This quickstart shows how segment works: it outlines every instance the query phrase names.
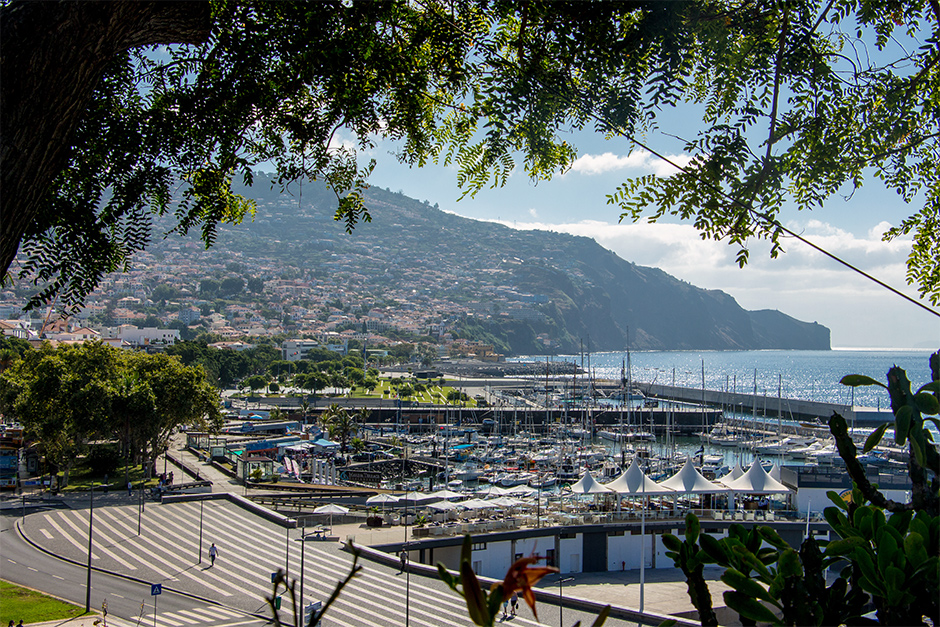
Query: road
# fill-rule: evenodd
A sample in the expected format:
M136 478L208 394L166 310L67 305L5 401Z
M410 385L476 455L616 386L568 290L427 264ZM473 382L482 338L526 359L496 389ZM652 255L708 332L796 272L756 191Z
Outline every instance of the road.
M337 582L349 572L352 558L337 542L309 541L302 555L298 530L288 530L253 515L231 503L221 500L167 504L148 503L141 517L141 536L137 536L137 506L113 498L113 505L94 507L93 565L137 580L96 572L92 575L92 606L98 608L107 599L110 615L135 624L167 627L197 624L218 627L265 624L249 614L271 615L264 600L271 592L270 574L286 567L292 579L303 580L305 600L326 600ZM353 580L323 621L324 626L401 626L471 625L463 599L435 578L403 574L381 564L364 561L362 572ZM84 605L86 569L45 554L24 541L10 525L13 516L6 517L0 538L3 578L49 592ZM72 507L30 513L20 523L25 535L46 549L83 564L87 559L88 511L75 502ZM504 621L518 627L560 626L559 607L540 603L538 623L529 608L521 602L519 615ZM570 627L577 619L590 626L595 617L566 607L563 622ZM157 614L155 622L149 584L162 583L164 592L157 599ZM221 555L211 568L206 553L210 542L216 542ZM612 618L606 625L621 627L634 624ZM202 564L200 560L200 514L202 521ZM290 605L284 596L284 609Z

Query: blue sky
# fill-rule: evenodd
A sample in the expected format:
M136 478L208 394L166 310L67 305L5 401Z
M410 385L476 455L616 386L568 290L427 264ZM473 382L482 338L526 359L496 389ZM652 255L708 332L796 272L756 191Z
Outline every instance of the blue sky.
M433 165L418 170L399 165L390 154L392 146L380 145L371 155L379 161L370 183L439 205L441 209L474 219L499 222L513 228L550 230L588 236L632 263L658 267L697 286L729 292L745 309L778 309L801 320L818 322L832 329L832 347L940 347L940 319L850 271L796 240L784 242L785 254L771 260L766 242L753 242L749 264L741 270L734 261L736 249L724 243L702 240L691 224L669 219L658 224L619 222L620 212L605 199L624 179L649 173L668 175L669 166L651 155L633 151L627 139L605 140L602 135L586 131L570 138L580 155L569 172L534 185L519 169L503 188L482 190L475 198L460 199L456 168ZM905 284L905 260L910 248L909 241L881 242L881 234L914 211L876 181L871 180L848 199L836 195L822 208L808 213L787 209L780 214L784 224L832 253L916 298L916 290ZM674 138L655 133L646 138L653 150L687 159Z

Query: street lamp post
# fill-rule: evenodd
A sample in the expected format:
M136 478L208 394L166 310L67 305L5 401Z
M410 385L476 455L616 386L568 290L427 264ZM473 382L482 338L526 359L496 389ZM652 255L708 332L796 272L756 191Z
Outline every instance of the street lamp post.
M85 611L87 614L90 610L91 582L91 572L93 533L93 506L94 484L93 481L91 485L90 498L89 520L88 537L88 553L87 566L86 589L86 600Z
M574 580L573 577L559 579L559 609L560 627L563 627L563 584Z
M201 564L202 549L203 531L203 517L204 499L200 499L200 508L199 531L199 536L198 563Z

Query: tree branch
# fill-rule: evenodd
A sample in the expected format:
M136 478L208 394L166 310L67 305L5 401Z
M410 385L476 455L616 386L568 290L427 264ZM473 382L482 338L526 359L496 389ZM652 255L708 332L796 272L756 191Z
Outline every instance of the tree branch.
M107 66L117 55L131 48L150 44L197 43L207 41L211 26L210 3L203 1L177 2L124 0L75 2L61 0L56 2L13 2L0 8L0 137L0 187L3 191L0 209L3 219L0 228L0 274L6 273L16 254L23 235L36 223L52 182L67 162L72 137Z
M845 418L835 411L829 420L829 427L840 455L844 461L848 472L853 481L862 492L866 499L876 506L895 513L912 510L914 506L910 503L904 504L888 499L870 482L861 464L857 458L857 450L849 434Z

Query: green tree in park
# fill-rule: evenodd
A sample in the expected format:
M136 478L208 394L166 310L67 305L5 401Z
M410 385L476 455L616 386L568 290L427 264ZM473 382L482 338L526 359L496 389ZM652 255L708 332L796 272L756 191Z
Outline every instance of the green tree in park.
M268 378L262 375L253 375L243 380L243 384L247 385L251 390L252 392L256 392L265 388L268 383Z
M90 442L97 440L117 440L128 458L135 462L153 458L164 448L172 430L181 425L194 424L215 429L221 426L218 394L208 382L202 369L181 364L179 360L166 355L149 355L145 353L128 353L97 342L79 345L54 348L47 344L26 352L0 375L0 411L19 420L32 438L38 441L48 460L58 470L62 470L67 485L69 472L79 458L88 452Z

